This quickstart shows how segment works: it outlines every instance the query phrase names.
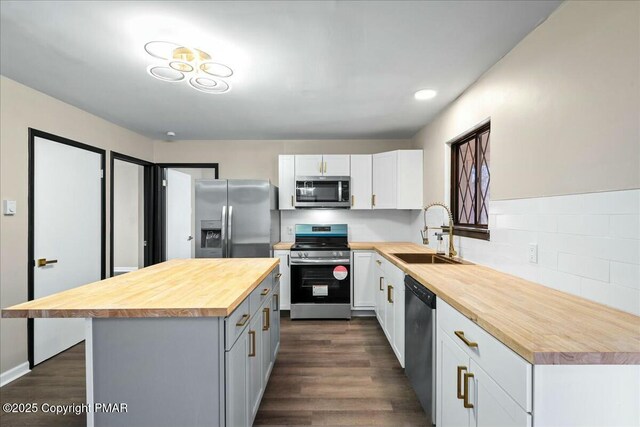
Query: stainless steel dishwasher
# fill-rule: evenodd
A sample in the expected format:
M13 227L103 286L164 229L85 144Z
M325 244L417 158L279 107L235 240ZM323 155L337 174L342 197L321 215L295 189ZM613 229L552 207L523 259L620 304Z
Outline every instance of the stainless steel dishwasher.
M435 424L435 322L436 296L413 278L407 274L405 281L405 371L431 424Z

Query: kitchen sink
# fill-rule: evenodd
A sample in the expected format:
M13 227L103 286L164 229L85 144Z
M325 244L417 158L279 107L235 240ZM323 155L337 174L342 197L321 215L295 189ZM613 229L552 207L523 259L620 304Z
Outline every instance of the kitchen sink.
M446 256L428 253L394 253L392 255L404 262L410 264L457 264L459 265L464 263L459 260L453 259Z

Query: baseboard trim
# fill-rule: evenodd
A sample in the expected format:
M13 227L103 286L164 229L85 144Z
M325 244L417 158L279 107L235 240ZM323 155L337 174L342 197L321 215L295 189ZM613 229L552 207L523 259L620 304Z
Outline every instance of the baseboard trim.
M0 388L11 382L19 378L24 375L30 371L28 362L25 362L0 374Z

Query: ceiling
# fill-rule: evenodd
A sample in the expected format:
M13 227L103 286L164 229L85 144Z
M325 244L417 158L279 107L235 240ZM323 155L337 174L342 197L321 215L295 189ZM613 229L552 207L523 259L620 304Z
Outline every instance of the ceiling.
M0 74L151 138L164 140L166 131L175 131L178 139L309 139L410 138L529 33L559 5L560 1L431 1L347 1L172 2L136 1L108 2L57 2L1 1L0 6ZM201 94L184 83L167 83L152 78L145 70L155 61L144 51L144 43L153 40L167 40L201 49L234 69L229 94ZM422 88L437 89L438 95L430 101L416 101L412 94Z

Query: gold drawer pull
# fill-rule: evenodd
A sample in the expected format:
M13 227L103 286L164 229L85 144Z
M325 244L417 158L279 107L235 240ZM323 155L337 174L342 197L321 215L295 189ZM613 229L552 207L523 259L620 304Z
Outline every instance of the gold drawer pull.
M251 336L250 351L250 353L248 355L248 357L255 357L256 355L256 332L251 330L247 333Z
M389 303L394 303L393 298L393 285L388 285L387 290L387 298Z
M270 311L268 307L266 307L263 309L263 313L264 313L266 317L263 320L266 321L266 325L263 321L263 331L268 331L270 327Z
M465 373L463 378L464 384L464 391L463 406L466 408L474 408L474 405L471 403L469 403L469 387L468 382L469 378L474 378L474 374L472 373Z
M279 294L274 294L274 296L275 308L273 310L274 312L279 311Z
M291 205L293 208L294 204L294 195L291 195Z
M381 261L380 260L376 260L376 263L379 265L381 265Z
M462 331L454 331L454 334L459 338L469 347L478 347L478 344L475 342L470 341L464 336L464 332Z
M375 207L376 203L376 195L374 195L376 194L372 195L372 206Z
M382 291L383 291L383 277L380 277L379 280L379 290Z
M351 206L353 207L355 203L355 197L353 194L351 197Z
M282 273L277 273L275 276L276 281L278 280L282 277Z
M240 327L245 325L251 316L248 314L243 314L241 318L236 324L236 326Z
M261 292L261 296L266 296L270 291L270 289L266 288Z
M462 393L461 382L462 376L462 372L466 372L467 368L464 366L458 366L457 369L457 398L460 399L464 399L464 394Z

